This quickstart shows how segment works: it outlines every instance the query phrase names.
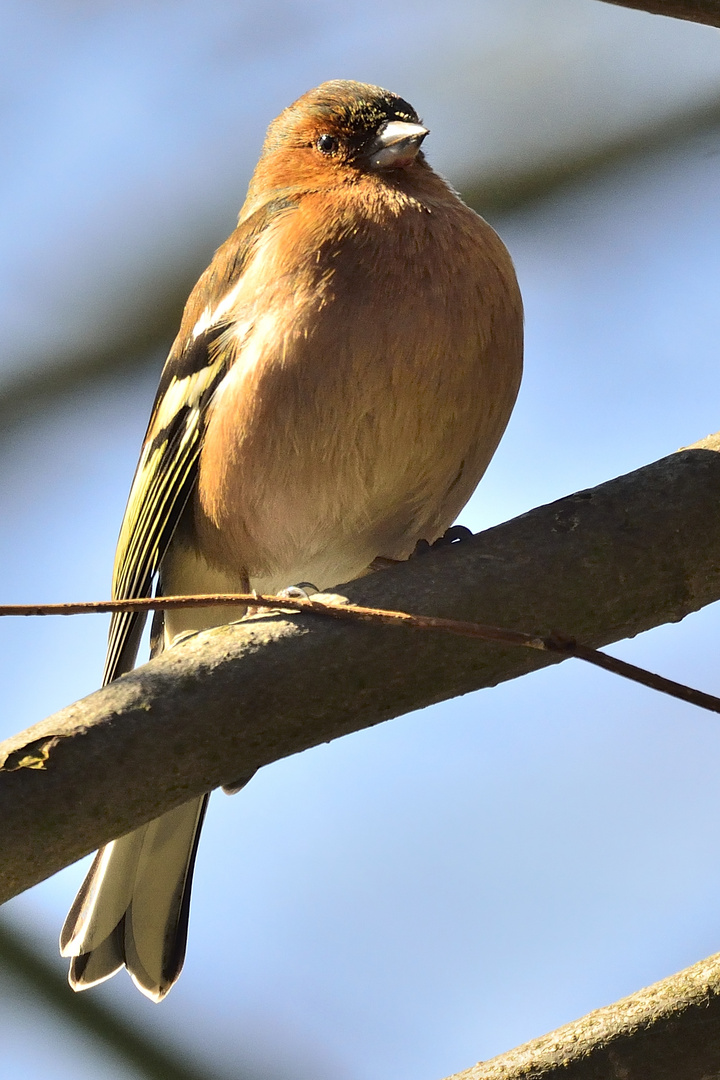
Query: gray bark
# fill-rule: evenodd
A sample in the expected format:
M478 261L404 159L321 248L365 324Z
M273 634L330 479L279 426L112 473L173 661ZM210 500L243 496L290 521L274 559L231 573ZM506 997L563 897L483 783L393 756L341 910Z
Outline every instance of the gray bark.
M718 954L654 985L507 1053L454 1076L448 1080L715 1080L720 1074L720 958Z

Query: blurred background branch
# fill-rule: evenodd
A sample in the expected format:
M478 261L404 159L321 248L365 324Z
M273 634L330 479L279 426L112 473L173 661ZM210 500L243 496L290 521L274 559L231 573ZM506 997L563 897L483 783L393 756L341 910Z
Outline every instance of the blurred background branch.
M4 974L29 985L37 996L54 1012L92 1036L121 1063L132 1067L138 1076L151 1080L225 1080L221 1074L200 1064L194 1064L150 1030L146 1031L103 1003L94 994L75 994L68 985L64 963L51 961L41 956L19 928L6 919L0 919L0 966ZM241 1074L233 1073L233 1080L241 1080Z
M112 323L86 346L69 356L59 352L18 365L0 386L0 425L17 424L18 418L67 391L109 374L129 374L147 369L159 371L176 332L187 296L222 235L203 235L197 247L183 252L181 261L172 263L163 277L152 276L144 283L131 282L126 298L121 292L116 299L117 308L108 313ZM526 210L564 188L659 151L680 148L695 136L720 132L720 98L713 98L639 127L632 132L575 154L571 151L527 169L490 174L474 183L469 179L461 190L466 202L491 221L501 222L504 215Z

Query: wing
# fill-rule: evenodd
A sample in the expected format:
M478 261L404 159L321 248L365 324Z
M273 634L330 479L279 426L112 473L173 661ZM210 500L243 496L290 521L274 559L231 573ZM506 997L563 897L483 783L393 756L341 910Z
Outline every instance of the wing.
M198 464L211 398L234 360L234 351L226 333L230 294L237 288L244 270L261 234L278 214L290 211L297 203L286 197L277 197L244 220L219 249L190 296L177 337L164 368L123 519L115 557L112 591L113 600L150 596L163 558L196 481ZM118 613L111 618L103 684L108 683L133 667L146 618L142 613Z

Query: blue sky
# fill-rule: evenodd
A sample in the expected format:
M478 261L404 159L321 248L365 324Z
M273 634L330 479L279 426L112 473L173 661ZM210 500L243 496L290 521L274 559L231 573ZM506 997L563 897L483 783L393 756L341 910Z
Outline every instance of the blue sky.
M187 964L178 986L159 1008L141 998L123 975L95 991L102 999L236 1075L273 1080L437 1080L630 992L720 949L717 759L720 737L717 718L570 662L326 745L264 769L238 797L213 796L198 863ZM594 56L586 92L603 103L634 84L646 118L654 74L657 109L704 98L720 79L716 32L667 24L586 0L580 21L561 34L534 3L499 6L488 1L470 23L469 6L452 3L425 82L414 65L438 33L429 5L420 7L418 43L411 50L398 7L381 39L353 5L345 27L322 4L273 7L282 37L238 55L234 39L207 81L218 95L243 74L220 122L193 92L202 82L201 26L222 40L230 5L181 4L173 22L164 4L102 5L92 20L84 4L6 6L21 41L35 19L57 43L57 61L40 88L18 85L14 112L17 192L0 269L23 302L6 323L7 367L56 362L68 342L94 342L132 294L133 269L230 228L264 124L294 92L345 65L408 96L429 121L428 155L456 181L500 167L490 152L452 152L458 134L446 118L452 88L467 116L496 102L485 131L501 129L501 111L480 70L455 67L453 58L475 49L530 90L539 55L561 80L555 101L583 82L563 56ZM515 258L527 312L526 376L514 416L489 473L460 520L476 530L644 464L718 428L719 134L711 134L597 176L495 222ZM106 596L115 538L157 376L113 374L44 403L9 426L2 441L0 542L7 602ZM0 623L4 734L12 734L96 687L104 651L105 620L98 618ZM0 977L0 1031L10 1077L128 1076ZM718 694L715 607L611 650ZM83 870L76 865L9 904L6 910L49 955ZM212 178L202 162L199 116L221 166L212 205L200 205ZM163 30L173 51L173 83L148 61ZM567 130L603 133L601 120L567 103ZM193 134L185 188L176 175L182 133ZM546 144L560 153L564 118L556 105ZM119 252L107 249L139 206L141 224L129 229ZM133 142L161 131L152 162ZM626 41L617 69L608 66L609 41ZM80 97L85 108L73 139L63 140ZM105 140L90 154L88 116ZM51 225L48 259L41 258L43 222ZM522 156L505 130L509 166ZM455 82L437 90L442 63ZM41 118L30 139L23 115ZM534 152L519 122L516 142Z

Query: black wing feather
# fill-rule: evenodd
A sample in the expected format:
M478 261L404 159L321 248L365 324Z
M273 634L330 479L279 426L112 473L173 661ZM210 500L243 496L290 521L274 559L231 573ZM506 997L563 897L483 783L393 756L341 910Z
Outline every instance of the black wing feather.
M227 344L221 348L226 325L218 321L196 337L191 332L203 312L216 306L228 290L236 286L261 234L278 214L290 211L297 203L286 196L274 199L243 221L220 249L196 286L187 304L179 333L164 368L124 516L116 552L112 592L113 599L127 599L151 596L160 565L196 482L199 460L210 401L235 358ZM147 615L143 613L117 613L111 617L103 685L133 668ZM174 392L180 394L177 407L171 416L163 416L163 405Z

